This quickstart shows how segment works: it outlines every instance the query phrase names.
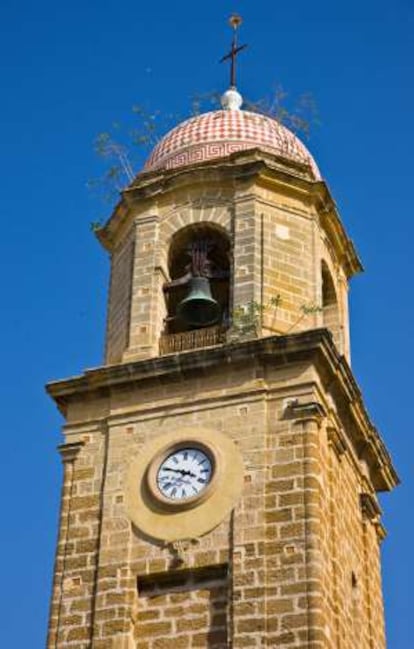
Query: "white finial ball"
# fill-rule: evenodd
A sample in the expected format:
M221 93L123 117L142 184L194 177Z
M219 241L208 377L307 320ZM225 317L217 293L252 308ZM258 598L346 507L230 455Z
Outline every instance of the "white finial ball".
M239 92L234 88L230 88L222 95L221 100L221 105L224 110L240 110L243 103L243 99Z

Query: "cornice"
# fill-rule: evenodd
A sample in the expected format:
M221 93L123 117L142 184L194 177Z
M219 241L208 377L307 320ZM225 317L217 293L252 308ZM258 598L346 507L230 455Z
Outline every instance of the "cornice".
M211 369L219 367L226 368L248 363L279 367L298 362L313 363L322 381L328 386L343 417L348 423L346 429L359 455L367 461L374 474L373 483L377 491L390 490L400 482L386 448L378 432L371 422L364 405L360 391L346 360L337 352L329 332L324 328L301 333L229 343L212 348L205 348L144 360L100 367L87 371L80 376L48 384L46 389L65 416L69 402L97 395L108 394L113 388L157 380L164 383L170 381L187 380L196 374L206 374Z
M96 236L105 249L111 251L117 238L117 234L127 219L131 211L138 205L143 208L146 203L157 201L160 196L164 197L170 192L192 186L211 184L226 184L233 189L236 183L250 183L261 174L264 178L267 172L278 175L280 180L292 190L295 186L302 194L314 181L308 165L286 160L282 157L266 153L257 148L245 151L237 152L225 158L168 170L158 170L151 172L140 172L135 179L122 193L119 201L105 225L95 231Z
M62 459L63 463L71 462L75 461L80 451L84 444L83 440L78 442L66 443L59 445L58 450L60 452Z
M123 191L120 200L106 224L96 231L96 236L103 246L110 252L119 238L119 233L137 208L141 210L148 208L170 192L181 190L190 187L216 185L229 188L236 193L238 186L242 185L251 186L255 183L267 189L282 193L289 193L314 206L319 216L321 227L325 231L335 250L337 258L348 278L363 270L363 268L352 241L348 238L334 201L325 182L314 180L307 165L287 161L283 158L255 149L235 153L227 158L197 164L175 169L138 174L132 184Z
M352 240L348 238L346 231L343 225L335 202L325 181L320 181L313 184L312 191L314 196L315 206L318 212L322 229L325 231L337 254L339 263L342 265L348 278L364 270Z

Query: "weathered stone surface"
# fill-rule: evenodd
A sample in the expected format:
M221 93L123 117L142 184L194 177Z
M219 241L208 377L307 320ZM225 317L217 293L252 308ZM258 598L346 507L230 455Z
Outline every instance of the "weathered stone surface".
M301 170L282 169L282 162L247 151L227 161L187 169L185 173L159 173L136 180L99 236L112 255L106 354L106 365L48 388L66 418L65 443L60 449L65 466L48 644L48 649L201 649L294 647L306 649L356 649L384 649L385 645L380 570L380 511L376 509L375 490L391 489L398 480L385 447L371 423L346 360L349 350L346 280L359 269L357 256L343 229L326 186L312 184ZM253 300L266 304L278 294L283 298L278 310L266 309L254 338L158 357L158 343L166 311L162 285L168 277L169 246L172 236L182 228L207 222L231 235L234 270L232 293L235 305ZM185 441L206 426L231 440L243 459L240 493L219 521L195 539L190 518L209 508L166 514L160 503L148 502L162 522L156 540L132 523L127 506L127 475L136 458L145 457L145 449L168 431L178 431ZM163 544L163 526L167 527L173 516L182 517L187 538ZM322 311L302 312L301 306L327 299Z

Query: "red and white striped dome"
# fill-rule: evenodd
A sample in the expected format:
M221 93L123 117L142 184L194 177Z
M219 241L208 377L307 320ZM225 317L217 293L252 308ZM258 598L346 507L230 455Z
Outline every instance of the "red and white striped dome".
M294 134L276 120L267 116L242 110L227 109L204 113L191 118L178 125L165 135L155 147L145 165L144 172L159 169L171 169L224 157L238 151L256 148L282 157L294 162L306 164L310 167L316 181L321 178L317 165L306 147Z

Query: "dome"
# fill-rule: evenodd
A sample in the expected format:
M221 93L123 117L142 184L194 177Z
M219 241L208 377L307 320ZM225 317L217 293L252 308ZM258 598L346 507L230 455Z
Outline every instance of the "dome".
M303 143L289 130L273 118L257 113L241 110L218 110L195 116L183 122L168 132L154 148L144 167L144 172L159 169L172 169L228 156L235 152L256 148L283 157L290 161L309 165L316 180L320 180L321 176L315 161Z

